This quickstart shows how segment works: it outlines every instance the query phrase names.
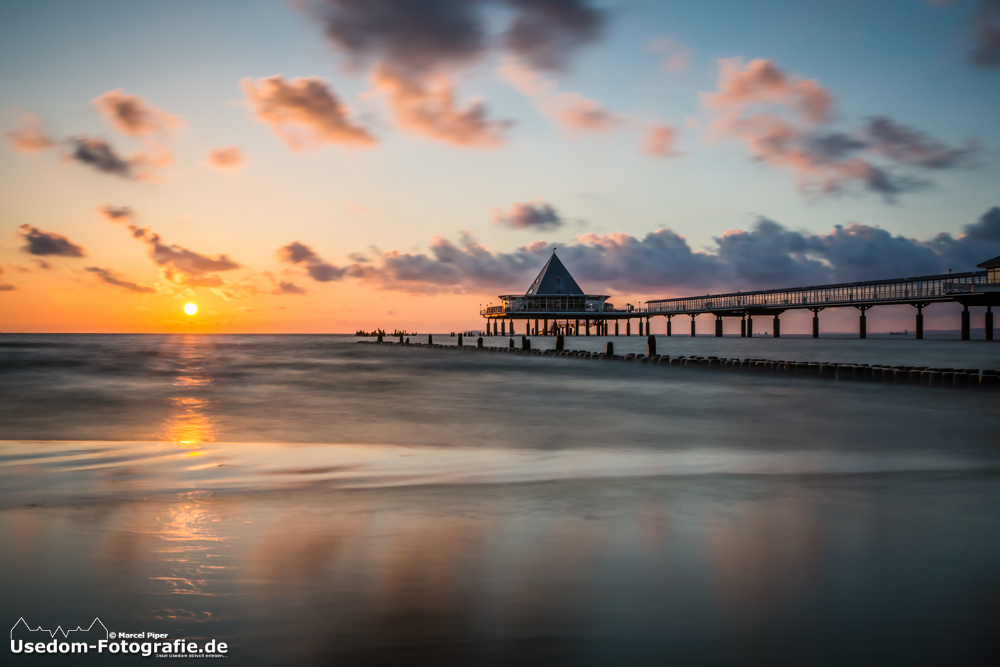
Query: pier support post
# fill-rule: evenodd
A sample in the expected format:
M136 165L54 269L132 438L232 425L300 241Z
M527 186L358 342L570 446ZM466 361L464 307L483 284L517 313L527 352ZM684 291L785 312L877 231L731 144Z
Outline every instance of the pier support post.
M648 335L647 340L647 346L648 356L652 357L656 355L656 343L654 335Z
M428 345L432 345L433 343L433 339L431 334L428 334Z
M747 334L746 325L746 320L745 315L741 317L741 338L745 338Z
M463 344L463 335L462 333L458 333L457 338L457 346L462 348Z
M483 349L484 345L484 341L482 336L477 337L477 349Z
M780 318L779 314L775 314L773 318L773 338L780 338Z
M616 318L615 323L615 332L614 334L616 337L619 336L619 322Z
M626 336L630 336L630 319L626 319Z
M608 360L612 359L614 352L614 347L613 342L609 341L606 346L606 351L605 355Z
M522 335L521 346L522 351L527 351L531 349L530 340L524 335Z
M533 334L537 336L538 334L539 320L535 318L534 323L534 329Z
M579 319L576 319L575 322L574 336L579 336L580 323ZM589 336L589 332L588 330L588 334Z
M717 316L715 324L715 337L723 337L723 320L721 316Z
M667 315L666 334L667 338L672 336L672 315Z
M585 334L586 336L590 336L590 332L591 322L588 318L585 321Z
M859 327L859 339L866 339L867 335L867 324L866 311L873 306L855 306L860 310Z
M984 336L985 340L990 341L994 340L994 328L992 306L987 306L984 318Z
M961 340L970 340L970 315L967 304L963 304L964 308L961 314Z
M547 336L549 334L548 325L548 321L547 319L543 319L543 335Z
M509 332L511 336L515 336L515 320L511 319L509 328Z
M812 338L819 338L819 318L818 314L823 308L816 307L818 308L809 308L809 310L813 312L812 325Z
M506 321L504 320L505 321L501 321L501 335L506 336Z
M691 314L691 337L695 337L696 335L696 314Z
M495 319L493 322L493 334L494 336L498 335L498 323Z
M917 308L917 312L915 326L915 338L920 341L924 336L924 322L922 310L926 303L911 304Z
M639 317L638 328L638 334L640 337L644 335L644 326L643 319Z
M564 351L564 336L560 334L556 338L556 351Z
M753 337L752 324L752 315L749 313L747 313L746 322L746 330L748 339Z

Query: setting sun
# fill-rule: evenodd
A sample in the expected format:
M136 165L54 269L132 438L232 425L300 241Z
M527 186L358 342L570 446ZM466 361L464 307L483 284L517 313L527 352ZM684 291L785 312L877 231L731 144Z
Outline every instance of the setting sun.
M198 311L198 306L194 303L188 303L184 305L184 311L187 315L191 316L195 315Z

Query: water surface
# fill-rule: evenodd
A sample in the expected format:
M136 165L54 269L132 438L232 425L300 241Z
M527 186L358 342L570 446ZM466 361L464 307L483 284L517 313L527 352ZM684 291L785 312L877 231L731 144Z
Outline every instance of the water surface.
M1000 658L1000 461L996 393L852 383L590 361L364 345L339 336L17 336L0 336L0 565L0 609L12 625L20 616L42 627L86 625L97 615L113 630L169 632L172 637L228 639L234 664L761 664L995 664ZM801 360L996 368L999 348L981 342L807 339L660 339L661 352ZM619 351L643 351L643 339L614 338ZM567 339L577 349L602 349L607 339Z

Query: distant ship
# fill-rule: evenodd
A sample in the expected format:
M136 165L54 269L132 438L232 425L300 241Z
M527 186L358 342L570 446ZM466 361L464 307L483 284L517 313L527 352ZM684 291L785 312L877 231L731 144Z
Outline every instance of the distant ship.
M889 332L890 335L908 335L908 330L904 330L903 332Z

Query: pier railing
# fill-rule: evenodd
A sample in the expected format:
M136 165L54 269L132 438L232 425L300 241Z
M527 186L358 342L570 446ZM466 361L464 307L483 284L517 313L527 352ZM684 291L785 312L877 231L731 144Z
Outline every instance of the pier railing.
M644 307L590 311L537 307L506 308L502 305L484 308L479 313L485 317L502 317L537 313L541 315L602 318L648 317L654 315L768 311L814 308L930 303L942 301L955 301L963 295L974 292L976 285L987 285L987 272L974 272L781 289L731 293L664 299L648 301Z
M953 301L956 295L972 292L975 285L986 284L988 276L984 272L976 272L826 285L797 288L734 293L656 300L647 302L646 312L651 314L690 313L721 311L781 310L799 308L909 303L918 302Z

